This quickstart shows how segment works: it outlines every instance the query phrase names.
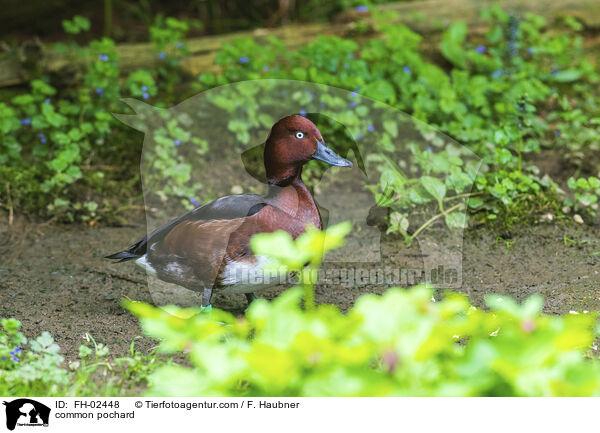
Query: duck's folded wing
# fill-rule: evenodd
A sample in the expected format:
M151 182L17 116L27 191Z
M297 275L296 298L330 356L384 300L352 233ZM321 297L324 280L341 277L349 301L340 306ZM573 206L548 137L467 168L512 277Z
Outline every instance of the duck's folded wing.
M254 223L253 218L236 218L227 220L219 219L188 221L183 221L175 226L164 238L161 242L149 242L147 257L158 278L164 281L174 283L193 290L213 286L217 280L221 267L234 249L236 256L244 253L243 248L244 242L248 237L247 232L252 230Z
M241 218L255 214L267 205L263 196L255 194L242 194L223 197L199 207L171 221L160 226L125 250L105 257L119 260L119 262L136 259L146 254L148 244L163 240L176 226L182 223L188 221L229 220Z

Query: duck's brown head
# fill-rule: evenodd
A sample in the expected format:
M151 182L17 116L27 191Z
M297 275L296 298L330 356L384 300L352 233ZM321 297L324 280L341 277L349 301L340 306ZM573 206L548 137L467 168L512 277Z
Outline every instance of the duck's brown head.
M327 146L320 132L314 123L301 115L290 115L279 120L272 128L265 145L264 160L268 182L277 184L296 178L301 172L301 167L313 158L334 166L352 167L352 163L346 159L340 156Z

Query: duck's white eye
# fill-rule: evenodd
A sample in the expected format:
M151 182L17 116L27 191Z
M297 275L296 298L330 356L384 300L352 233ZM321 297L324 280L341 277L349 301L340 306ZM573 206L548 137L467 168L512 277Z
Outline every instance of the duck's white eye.
M300 131L299 131L295 133L295 137L298 139L303 139L304 137L304 133Z

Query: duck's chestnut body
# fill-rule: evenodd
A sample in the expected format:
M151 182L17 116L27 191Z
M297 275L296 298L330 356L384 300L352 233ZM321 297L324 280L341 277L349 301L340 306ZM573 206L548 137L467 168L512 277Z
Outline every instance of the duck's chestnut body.
M294 239L304 232L306 226L310 224L322 229L322 221L317 207L309 191L301 180L302 166L311 159L319 159L331 165L352 167L350 162L336 154L326 146L318 129L311 121L301 116L293 115L283 118L274 125L266 141L264 159L269 187L268 195L244 194L224 197L197 208L158 228L126 250L106 257L123 261L135 259L137 263L156 275L160 279L192 290L203 291L203 306L209 306L212 289L233 293L246 293L250 301L254 297L251 293L278 282L262 270L263 258L254 256L250 248L250 239L254 234L282 230L287 231Z

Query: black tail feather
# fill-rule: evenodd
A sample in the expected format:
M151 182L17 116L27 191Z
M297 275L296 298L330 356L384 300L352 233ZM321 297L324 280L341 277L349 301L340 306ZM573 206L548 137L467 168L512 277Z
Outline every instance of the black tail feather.
M106 258L118 260L117 264L122 262L136 259L142 257L146 253L147 237L146 236L125 250L104 257Z
M122 251L117 253L106 256L103 258L112 259L118 259L118 263L125 262L123 261L133 260L138 258L142 256L139 255L130 253L129 251Z

